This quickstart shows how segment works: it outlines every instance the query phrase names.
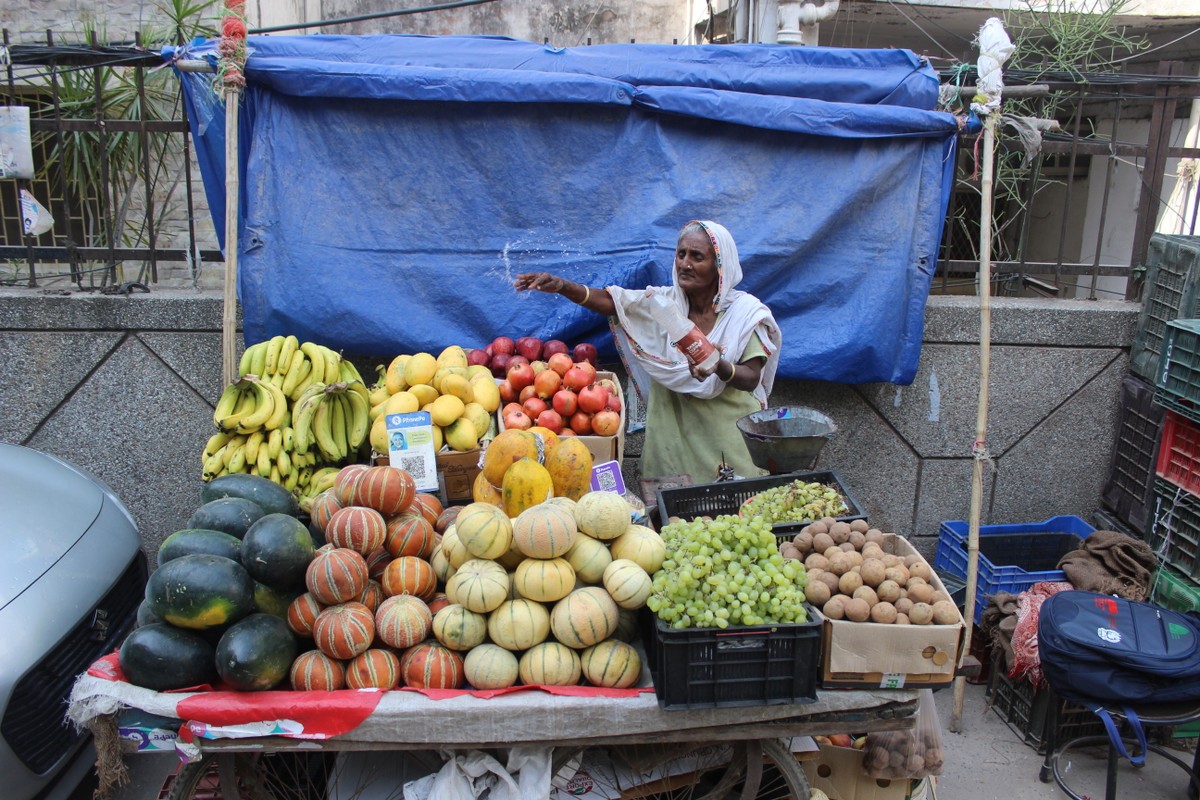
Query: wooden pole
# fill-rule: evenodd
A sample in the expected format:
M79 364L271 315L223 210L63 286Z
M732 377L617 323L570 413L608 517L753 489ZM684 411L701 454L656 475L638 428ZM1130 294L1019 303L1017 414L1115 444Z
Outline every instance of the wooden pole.
M973 627L978 566L979 534L983 495L983 473L987 457L986 440L989 391L991 308L990 295L994 158L994 141L998 112L987 114L984 125L981 183L980 266L978 276L980 307L980 341L979 386L976 433L973 455L967 559L965 610L966 629L964 638L963 653L969 653ZM953 710L950 725L951 732L962 732L962 712L965 688L965 676L955 677Z
M224 386L234 382L238 376L238 361L236 343L237 321L237 275L239 186L238 137L239 105L240 91L229 89L224 92L226 141L225 154L226 169L225 182L225 252L224 301L222 323L222 380Z

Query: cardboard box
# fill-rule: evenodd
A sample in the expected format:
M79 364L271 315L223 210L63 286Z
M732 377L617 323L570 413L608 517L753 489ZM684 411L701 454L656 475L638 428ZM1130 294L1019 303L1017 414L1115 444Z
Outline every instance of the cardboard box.
M479 447L473 450L461 452L447 451L436 454L436 460L439 488L436 494L445 505L451 505L472 502L472 486L475 479L482 470L479 464L482 451ZM373 460L374 465L389 465L389 457L375 453Z
M824 650L822 670L822 688L873 687L877 688L928 687L948 684L953 680L960 657L966 625L960 614L957 623L946 625L897 625L824 619ZM904 556L919 553L907 540L897 534L886 534L883 546L884 552ZM946 589L934 572L931 582L935 589Z
M893 780L872 778L863 771L864 750L825 745L821 747L814 758L803 759L801 763L812 789L818 789L826 793L831 800L920 800L926 796L929 779L912 780L908 779Z
M603 436L589 435L576 437L586 445L593 458L593 464L599 464L614 460L623 463L624 446L625 442L626 416L624 401L624 391L616 374L606 371L598 371L596 380L605 379L611 380L617 387L622 400L619 429L615 436ZM499 430L504 430L502 418L499 422Z

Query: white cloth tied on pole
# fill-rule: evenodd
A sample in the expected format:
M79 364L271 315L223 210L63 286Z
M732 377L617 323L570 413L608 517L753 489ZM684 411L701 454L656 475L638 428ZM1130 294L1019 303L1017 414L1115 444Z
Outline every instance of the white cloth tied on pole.
M977 92L970 108L980 116L987 116L1000 106L1003 83L1002 67L1015 49L999 18L992 17L985 22L978 35L978 41L980 53L977 63Z

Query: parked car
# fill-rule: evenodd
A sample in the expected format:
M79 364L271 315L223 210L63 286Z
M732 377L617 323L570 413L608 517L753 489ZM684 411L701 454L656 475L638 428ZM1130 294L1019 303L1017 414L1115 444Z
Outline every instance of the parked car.
M146 566L132 515L106 485L59 458L22 446L0 443L0 642L0 773L4 797L10 800L56 800L68 797L92 768L95 758L88 734L77 732L65 718L66 702L75 677L100 656L112 651L135 625L146 582Z

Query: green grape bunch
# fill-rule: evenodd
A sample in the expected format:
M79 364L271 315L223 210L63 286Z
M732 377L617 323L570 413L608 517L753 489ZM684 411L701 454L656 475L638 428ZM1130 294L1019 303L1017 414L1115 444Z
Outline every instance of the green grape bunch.
M710 520L677 521L663 527L661 533L668 555L653 577L651 594L646 606L671 628L720 628L784 623L795 624L806 622L805 591L808 582L804 565L798 561L781 557L770 524L762 519L726 515Z
M849 508L844 497L837 488L819 483L797 480L790 483L763 491L745 501L738 512L743 517L762 517L768 524L811 521L827 517L836 517L847 513Z

